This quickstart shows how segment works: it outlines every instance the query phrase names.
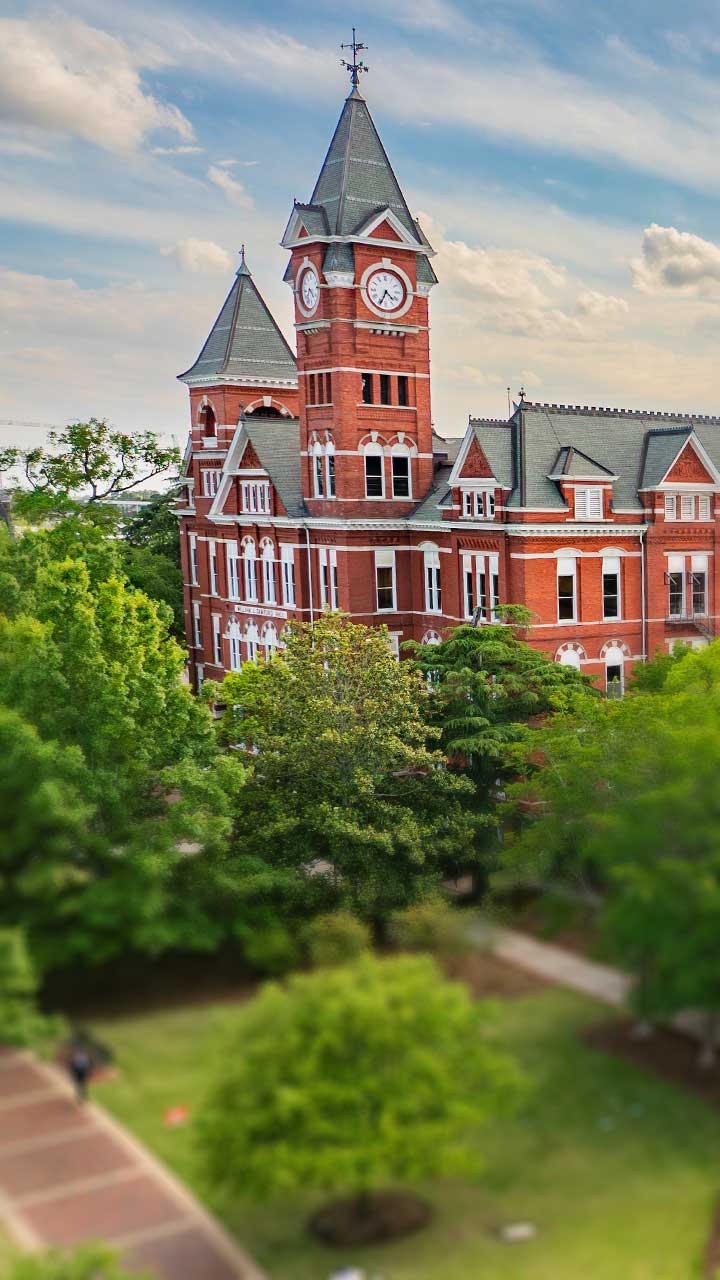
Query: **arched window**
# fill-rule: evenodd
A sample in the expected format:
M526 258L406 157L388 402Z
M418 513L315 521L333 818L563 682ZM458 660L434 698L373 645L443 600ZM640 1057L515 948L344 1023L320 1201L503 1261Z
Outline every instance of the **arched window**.
M318 440L313 446L313 473L314 497L324 497L325 493L325 484L322 446Z
M384 498L384 462L382 446L376 442L371 442L364 448L365 462L365 478L366 498Z
M242 665L241 639L241 633L239 625L234 619L229 623L228 634L230 649L230 666L231 670L237 671L241 669Z
M264 648L266 660L270 660L276 653L278 646L278 640L277 631L274 623L270 622L264 625L262 633L262 643Z
M248 537L243 540L243 554L245 585L245 598L249 600L257 600L257 582L256 549L254 539Z
M560 653L558 661L560 665L570 667L580 671L581 667L581 662L580 655L574 650L565 650Z
M257 625L253 622L247 625L245 635L247 650L247 660L252 662L256 661L258 655L259 639L259 634Z
M609 697L621 698L624 693L624 667L625 655L619 645L609 645L605 651L604 657L605 661L606 691Z
M432 543L424 543L422 546L424 561L425 606L427 612L442 613L442 603L440 557L438 546Z
M207 403L201 407L199 417L199 424L203 432L206 437L215 437L217 433L217 425L215 412L210 404Z
M394 498L408 498L412 497L411 476L411 452L407 445L399 442L392 446L391 455L392 481L392 494Z
M441 642L441 637L435 630L427 630L422 638L421 643L425 645L439 645Z
M325 447L326 483L327 496L331 499L336 497L335 447L333 440L328 440Z
M261 544L262 567L263 573L263 598L266 603L276 603L275 567L275 551L271 539L264 539Z

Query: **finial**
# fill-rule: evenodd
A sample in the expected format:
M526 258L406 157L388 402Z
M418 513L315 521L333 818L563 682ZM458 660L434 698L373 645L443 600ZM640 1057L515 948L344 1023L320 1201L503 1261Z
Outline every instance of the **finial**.
M240 250L240 264L236 274L238 275L245 274L249 275L250 273L247 267L245 257L245 244L243 243Z
M522 385L519 392L520 402L521 403L523 403L525 398L525 390L523 386Z
M361 61L358 61L358 54L362 51L367 51L367 46L356 40L356 28L352 27L352 43L340 44L341 50L348 49L352 50L353 61L349 62L341 58L341 65L349 71L351 76L352 91L358 90L360 74L369 70L368 66Z

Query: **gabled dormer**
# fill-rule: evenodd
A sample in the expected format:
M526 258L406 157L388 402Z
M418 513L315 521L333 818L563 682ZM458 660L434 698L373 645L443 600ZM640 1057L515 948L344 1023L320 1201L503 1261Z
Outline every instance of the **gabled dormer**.
M296 518L304 514L300 480L300 463L298 425L297 419L286 421L249 417L239 423L220 472L216 493L208 514L209 519L218 523L243 521L261 523L280 517Z
M703 522L713 520L714 514L715 494L720 493L720 473L692 427L673 430L648 431L642 477L641 492L654 507L655 517L670 523L679 522Z
M610 519L612 504L612 486L619 477L587 454L572 446L564 446L560 450L547 478L556 483L569 511L569 518L578 521L600 521Z
M479 440L474 423L469 426L450 474L448 482L451 492L451 504L444 513L444 518L480 521L496 520L502 500L502 487Z

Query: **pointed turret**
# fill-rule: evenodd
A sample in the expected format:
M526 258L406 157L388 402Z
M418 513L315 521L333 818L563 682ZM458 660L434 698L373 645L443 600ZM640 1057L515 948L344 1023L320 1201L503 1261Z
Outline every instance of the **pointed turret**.
M417 221L411 214L371 116L368 106L358 89L354 87L345 103L310 200L307 204L296 201L282 240L283 247L291 248L306 237L327 242L365 239L385 213L393 235L405 245L419 251L418 278L430 284L437 281L426 255L433 252Z
M247 265L243 245L240 264L232 287L196 361L179 379L191 387L217 383L294 383L298 377L295 357L257 288Z

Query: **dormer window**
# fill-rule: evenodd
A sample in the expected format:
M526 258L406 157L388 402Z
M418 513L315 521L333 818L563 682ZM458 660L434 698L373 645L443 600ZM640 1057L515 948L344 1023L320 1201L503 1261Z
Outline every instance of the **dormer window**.
M575 507L574 512L576 520L598 520L603 518L603 502L602 489L598 486L580 487L575 489Z
M243 482L241 487L242 501L242 509L244 513L257 514L270 514L270 487L268 482Z
M667 492L664 496L664 502L665 520L670 521L709 521L712 516L711 495L707 493L699 494L688 493L676 494Z
M467 518L492 519L495 513L495 495L489 491L464 489L463 494L463 516Z
M215 496L218 490L220 478L220 471L218 467L213 469L203 469L201 473L202 477L202 488L203 496L210 497Z

